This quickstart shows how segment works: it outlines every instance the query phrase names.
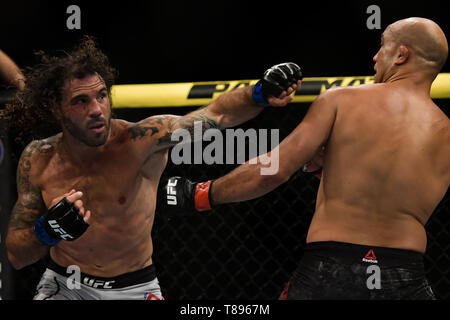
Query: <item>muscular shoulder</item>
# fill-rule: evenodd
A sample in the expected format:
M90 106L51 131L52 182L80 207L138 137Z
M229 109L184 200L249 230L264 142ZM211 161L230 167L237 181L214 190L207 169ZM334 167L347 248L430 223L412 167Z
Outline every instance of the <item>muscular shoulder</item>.
M57 134L57 135L43 139L39 140L34 140L29 143L25 148L22 153L20 160L20 162L28 161L34 164L38 164L47 162L49 157L53 155L56 151L58 145L61 139L61 134Z
M386 88L381 84L363 84L358 86L338 87L331 88L321 94L322 99L326 99L335 105L338 110L341 109L347 110L349 108L355 110L356 107L360 107L366 109L368 106L373 104L375 100L386 96Z
M327 108L331 108L335 109L353 95L354 97L354 92L351 87L332 87L323 92L318 96L314 102L314 105L320 105L327 106Z
M327 90L322 95L326 93L328 96L336 98L351 98L360 95L365 96L371 92L378 92L383 90L383 86L380 84L361 84L363 85L354 86L334 87Z
M319 100L324 101L328 101L333 103L336 104L345 100L357 96L355 95L363 94L361 93L365 90L362 90L361 86L357 86L359 87L333 87L328 89L320 94L317 98Z
M111 143L116 144L129 143L134 141L138 141L142 142L146 141L156 133L160 130L154 125L162 121L157 121L147 118L138 122L131 122L121 119L113 119L111 127L112 132L112 136Z
M142 120L136 123L127 123L126 128L127 135L128 139L133 141L154 144L158 144L162 143L167 136L171 133L172 129L172 125L173 121L179 117L171 115L156 115Z
M30 189L30 184L34 185L38 185L40 175L44 170L50 161L50 159L55 153L59 142L61 138L61 134L59 134L45 139L32 141L26 146L21 155L18 165L16 178L18 190L24 192Z

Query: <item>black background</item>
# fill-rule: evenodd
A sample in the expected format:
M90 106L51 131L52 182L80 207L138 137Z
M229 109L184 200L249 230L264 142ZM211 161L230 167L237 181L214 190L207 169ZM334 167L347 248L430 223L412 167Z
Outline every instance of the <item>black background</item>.
M166 0L148 1L39 1L7 0L0 3L0 47L6 52L22 67L33 65L36 61L33 56L34 49L52 52L73 47L84 33L97 37L101 48L109 55L112 64L121 72L117 83L148 83L246 79L257 79L265 69L276 63L293 60L303 68L306 76L373 75L372 59L378 49L380 36L385 27L396 20L412 16L431 18L440 25L446 34L450 34L448 1L261 1L170 1ZM70 4L78 4L81 10L81 30L68 30L66 26L67 15L66 10ZM367 7L375 3L381 8L381 30L370 30L366 27ZM448 62L442 72L450 71Z

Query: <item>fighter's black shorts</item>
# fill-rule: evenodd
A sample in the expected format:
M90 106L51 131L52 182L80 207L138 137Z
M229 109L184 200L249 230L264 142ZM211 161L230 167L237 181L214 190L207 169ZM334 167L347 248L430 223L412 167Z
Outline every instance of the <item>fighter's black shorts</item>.
M282 293L280 299L306 300L313 299L362 299L366 300L375 299L418 299L423 300L436 299L431 288L426 280L422 254L414 251L336 242L315 242L307 244L304 254L299 266L294 273Z

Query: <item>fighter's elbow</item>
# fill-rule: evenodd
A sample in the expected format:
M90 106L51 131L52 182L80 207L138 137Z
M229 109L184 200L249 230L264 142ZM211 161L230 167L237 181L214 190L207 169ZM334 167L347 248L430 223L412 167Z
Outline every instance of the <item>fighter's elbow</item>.
M14 269L19 270L25 267L26 265L26 264L15 256L7 246L7 256L9 261L11 265Z
M260 183L268 187L272 190L285 183L289 180L291 175L285 170L282 170L280 167L276 172L270 173L272 174L261 175L261 179Z
M17 255L16 251L17 251L14 244L10 239L8 236L6 239L6 247L7 257L11 265L14 269L19 270L27 266L28 265L25 260L26 259L22 259Z
M286 168L280 168L280 169L277 175L279 177L277 177L281 185L282 184L283 184L290 180L291 176L292 176L293 172L292 172Z

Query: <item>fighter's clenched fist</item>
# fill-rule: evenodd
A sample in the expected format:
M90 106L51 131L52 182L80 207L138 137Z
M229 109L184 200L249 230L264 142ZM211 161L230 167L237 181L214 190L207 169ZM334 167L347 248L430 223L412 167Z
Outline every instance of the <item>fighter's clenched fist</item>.
M297 64L290 62L283 63L273 66L264 72L262 79L258 81L256 85L254 86L253 95L254 100L261 106L284 106L292 100L291 94L300 87L303 76L301 69Z
M81 236L86 231L89 226L87 222L89 219L91 212L83 207L83 203L81 199L83 195L82 192L72 189L70 192L63 195L52 200L50 209L37 220L34 226L34 230L37 237L42 243L51 246L55 245L62 240L71 241L75 240Z

